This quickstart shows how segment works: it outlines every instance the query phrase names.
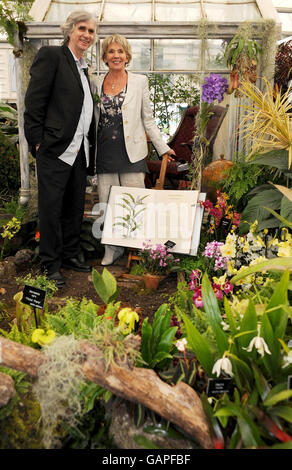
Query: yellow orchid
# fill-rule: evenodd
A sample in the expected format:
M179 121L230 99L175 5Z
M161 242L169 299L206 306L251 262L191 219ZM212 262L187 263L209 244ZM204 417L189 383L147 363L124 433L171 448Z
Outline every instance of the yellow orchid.
M37 328L39 329L35 329L32 334L32 342L39 344L40 346L44 346L53 342L56 336L55 332L54 331L49 329L45 334L45 331L42 329Z
M278 256L281 257L292 257L292 244L290 240L285 242L280 242L278 245Z
M235 265L234 260L229 260L227 263L227 273L229 276L236 275L238 271L235 267L234 265L234 263Z
M225 272L225 274L219 277L220 278L215 277L211 278L213 279L213 283L217 284L218 285L223 286L225 284L226 280L226 278L227 274Z
M139 322L139 317L136 311L134 311L130 308L124 308L119 311L118 315L119 323L119 327L124 335L131 333L132 330L134 330L136 321Z
M220 250L223 257L230 258L230 257L233 258L236 256L236 251L235 246L230 243L226 243L226 244L220 247Z
M246 241L243 247L243 253L249 253L250 251L250 246L248 242L249 241Z

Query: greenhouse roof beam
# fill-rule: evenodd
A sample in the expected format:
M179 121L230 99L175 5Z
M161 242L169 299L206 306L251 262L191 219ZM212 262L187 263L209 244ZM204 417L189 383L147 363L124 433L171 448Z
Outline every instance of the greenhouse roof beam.
M145 39L172 39L176 38L187 39L200 39L201 35L201 22L189 22L175 23L157 22L133 23L129 22L109 23L104 22L99 24L98 29L98 37L103 38L115 32L123 35L128 38ZM27 30L25 37L29 39L63 39L59 23L26 22ZM215 23L211 22L206 24L208 36L211 39L232 38L238 29L238 22L227 22ZM261 38L262 34L262 22L253 22L254 38Z

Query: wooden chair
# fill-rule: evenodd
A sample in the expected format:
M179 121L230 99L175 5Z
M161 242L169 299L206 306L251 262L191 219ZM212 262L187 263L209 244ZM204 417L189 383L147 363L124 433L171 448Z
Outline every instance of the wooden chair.
M176 162L167 162L167 155L164 156L162 160L147 160L147 164L150 174L148 175L153 187L157 189L163 189L165 177L167 177L173 188L178 188L180 181L184 179L189 169L181 170L185 164L190 164L192 156L192 146L196 117L199 111L199 106L194 107L188 107L184 112L178 127L175 133L167 145L176 151ZM216 137L228 109L228 105L225 107L214 105L211 110L213 114L206 128L206 137L209 141L209 147L211 151Z

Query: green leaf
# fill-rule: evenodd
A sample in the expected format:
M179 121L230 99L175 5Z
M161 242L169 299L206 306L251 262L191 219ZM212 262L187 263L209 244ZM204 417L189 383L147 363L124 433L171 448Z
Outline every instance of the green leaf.
M271 353L272 354L265 354L263 358L263 362L269 373L273 377L275 377L277 373L279 365L279 361L280 345L278 341L276 345L276 343L274 334L272 326L268 316L265 312L262 316L261 325L260 336L262 336L266 342Z
M281 209L280 214L286 221L290 222L291 225L292 221L292 203L285 195L282 199L281 204ZM289 190L291 193L292 196L292 191L290 188Z
M236 335L237 333L237 328L233 313L231 309L231 307L227 298L227 297L224 296L224 306L226 317L230 327L230 330L232 335Z
M198 360L209 376L213 375L212 374L212 370L214 363L214 359L213 354L209 346L208 342L199 332L195 326L194 326L186 315L183 315L183 319L186 330L188 345L195 354Z
M143 360L148 364L150 364L152 357L152 344L151 346L152 340L152 328L148 321L148 317L146 318L145 318L142 324L141 333L142 337L141 346L141 352Z
M160 351L169 352L173 345L173 343L177 329L178 328L176 325L175 327L171 327L163 333L160 340L158 345L157 352L162 352Z
M272 150L272 151L262 154L254 158L247 163L252 164L256 164L269 166L273 168L277 168L281 170L287 170L288 168L288 151L286 150Z
M107 303L107 289L104 280L101 275L100 275L96 269L93 269L92 272L92 276L93 284L97 293L101 299L104 303Z
M269 213L263 206L269 207L271 209L275 210L279 210L281 206L281 202L282 196L276 189L272 188L272 189L265 190L254 196L248 203L243 211L241 215L241 219L242 223L253 223L256 219L259 224L270 217Z
M229 401L224 407L215 412L215 416L236 416L238 425L240 429L242 439L246 447L257 447L264 444L261 439L259 431L257 427L250 417L248 413L239 405L234 404Z
M252 367L254 375L256 386L260 396L262 400L265 400L271 390L271 388L261 371L256 365L257 364L252 363Z
M204 304L204 308L206 315L206 317L212 328L214 332L219 351L221 355L228 349L228 341L227 337L222 329L221 324L222 318L216 297L213 290L210 282L206 272L203 277L202 284L202 296Z
M246 309L242 320L241 323L239 332L241 333L250 331L251 333L248 334L240 337L238 339L239 346L242 348L247 347L254 336L256 336L257 326L257 316L254 304L252 300L250 298L248 305L247 309ZM243 352L244 356L249 353L247 353Z
M237 366L240 371L242 375L245 379L245 381L249 380L250 384L249 385L251 384L253 379L249 366L244 361L234 354L233 353L229 353L229 357L235 361L237 365Z
M288 294L287 294L290 277L290 274L288 270L286 270L283 275L274 292L265 310L271 323L271 325L275 333L275 336L279 338L283 338L286 330L288 318L287 314L281 306L289 304L288 299Z
M151 368L153 368L157 365L162 361L166 359L172 359L173 356L167 352L163 351L160 351L159 353L158 351L152 359L150 363Z
M270 208L266 207L263 206L264 209L273 215L274 215L274 217L282 222L282 226L283 226L287 227L291 229L292 227L292 222L291 222L283 217L283 216L279 214ZM261 228L262 230L262 227Z
M138 434L135 434L133 437L134 441L140 446L145 449L163 449L163 448L156 445L155 443L143 436Z
M280 257L282 258L276 257L278 258L273 258L263 262L255 265L245 270L241 273L234 276L230 281L233 284L235 284L247 276L256 272L265 271L271 271L275 270L275 271L279 270L283 271L283 269L288 268L292 269L292 257Z
M270 413L283 419L290 423L292 423L292 407L286 406L282 405L284 406L274 406L271 411Z
M275 444L269 447L269 449L292 449L292 442L284 442L286 443Z
M268 396L264 402L263 401L264 406L272 406L280 402L288 399L292 397L292 390L284 390L270 397Z

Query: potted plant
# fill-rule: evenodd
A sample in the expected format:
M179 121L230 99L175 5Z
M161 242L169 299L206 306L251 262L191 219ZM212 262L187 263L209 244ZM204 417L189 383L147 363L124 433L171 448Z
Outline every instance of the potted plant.
M140 250L139 255L140 257L139 264L144 270L143 278L146 288L157 289L159 284L166 276L170 272L179 269L178 267L179 259L174 257L174 256L165 245L157 244L154 248L151 244L143 242L143 248Z

